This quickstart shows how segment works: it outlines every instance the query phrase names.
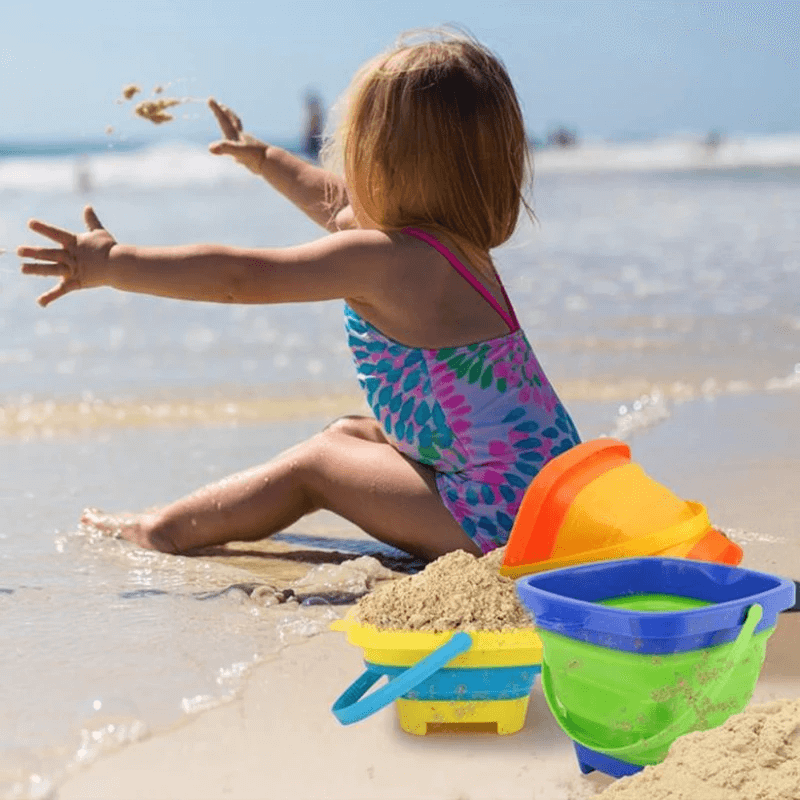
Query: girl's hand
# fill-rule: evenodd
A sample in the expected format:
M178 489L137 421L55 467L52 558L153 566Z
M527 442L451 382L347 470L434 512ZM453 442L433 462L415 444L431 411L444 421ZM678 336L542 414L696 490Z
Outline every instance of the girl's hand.
M46 263L23 263L21 269L24 274L61 278L56 286L39 297L37 303L45 307L55 300L75 290L105 285L109 270L109 253L117 242L103 227L91 206L84 208L84 220L89 233L75 234L37 220L31 220L28 225L30 229L58 243L60 248L51 248L20 246L17 250L18 256Z
M208 104L215 116L225 138L209 145L209 151L214 154L225 154L233 156L235 160L257 175L261 176L268 145L242 131L242 123L240 119L232 110L218 103L214 98L210 98Z

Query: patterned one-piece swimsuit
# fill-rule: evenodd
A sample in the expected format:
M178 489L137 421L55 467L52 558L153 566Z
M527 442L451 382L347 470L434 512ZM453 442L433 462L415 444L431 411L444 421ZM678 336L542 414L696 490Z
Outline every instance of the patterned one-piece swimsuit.
M345 304L345 325L359 380L374 413L390 441L404 454L433 468L441 500L465 531L484 553L506 543L526 488L544 464L581 441L573 422L543 372L520 326L503 287L510 315L455 256L436 239L419 229L407 228L402 231L435 247L502 317L510 329L507 335L468 345L434 349L410 347L389 338Z

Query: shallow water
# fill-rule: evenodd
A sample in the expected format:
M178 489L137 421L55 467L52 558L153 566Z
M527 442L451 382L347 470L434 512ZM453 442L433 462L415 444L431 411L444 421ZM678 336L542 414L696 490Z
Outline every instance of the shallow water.
M281 537L269 553L240 552L189 558L152 554L78 528L76 521L83 506L134 510L162 503L215 479L268 458L342 413L363 410L342 335L341 303L242 308L173 302L98 290L68 297L43 312L33 302L47 283L18 276L16 257L0 255L0 495L5 513L0 532L0 602L5 649L0 654L0 797L47 797L66 769L232 696L251 667L293 641L323 629L340 610L330 602L355 594L376 577L339 564L365 553L402 572L419 566L323 514L303 522ZM585 439L607 433L635 441L647 431L682 442L681 403L700 397L713 410L723 400L800 392L800 179L796 167L712 172L542 172L536 186L538 228L526 224L496 258L522 323ZM209 240L249 245L284 245L318 236L318 230L249 176L186 145L93 157L89 163L94 187L86 195L74 191L74 159L0 159L0 250L36 239L23 226L31 215L73 229L87 200L119 239L152 244ZM264 586L293 589L307 604L272 602ZM781 452L797 458L797 428L782 422ZM707 446L729 459L735 446L711 441ZM318 578L304 583L302 575L312 567Z

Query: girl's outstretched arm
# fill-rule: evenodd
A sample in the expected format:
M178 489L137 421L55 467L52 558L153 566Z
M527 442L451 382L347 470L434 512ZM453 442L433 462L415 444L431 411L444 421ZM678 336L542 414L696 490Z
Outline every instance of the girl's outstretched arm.
M120 244L105 230L91 207L85 207L84 217L88 233L76 234L37 220L29 221L30 229L52 240L60 247L18 247L18 256L34 260L21 265L24 274L58 278L58 284L38 299L42 307L76 289L106 286L126 291L187 300L228 303L278 303L350 298L371 302L396 258L390 236L375 230L343 231L303 245L284 248L263 249L204 244L167 247L142 247Z
M352 227L352 216L341 213L348 204L347 193L342 179L330 172L311 164L281 148L262 142L249 134L243 132L241 120L234 112L210 98L208 103L217 120L224 138L209 145L210 152L219 155L230 155L253 173L263 178L314 221L330 232Z

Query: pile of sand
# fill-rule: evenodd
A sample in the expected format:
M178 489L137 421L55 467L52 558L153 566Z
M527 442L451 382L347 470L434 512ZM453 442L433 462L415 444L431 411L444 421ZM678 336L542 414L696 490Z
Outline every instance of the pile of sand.
M532 618L518 599L514 581L499 574L498 570L504 553L497 550L479 559L463 551L455 551L439 558L417 574L405 577L379 587L373 593L359 599L354 616L358 622L386 629L405 630L447 631L455 629L478 630L498 630L533 626Z
M659 765L648 767L636 775L621 779L597 797L601 800L762 800L800 800L800 698L751 706L741 713L731 717L720 727L706 731L690 733L676 740L664 761Z

